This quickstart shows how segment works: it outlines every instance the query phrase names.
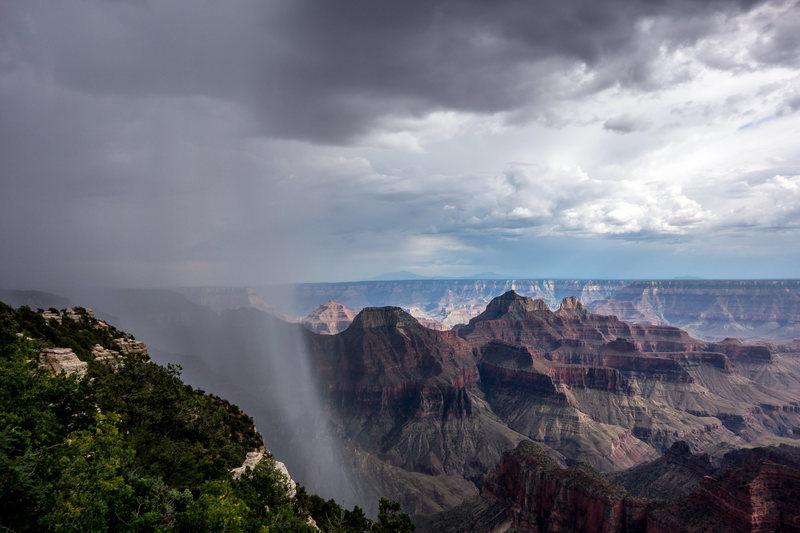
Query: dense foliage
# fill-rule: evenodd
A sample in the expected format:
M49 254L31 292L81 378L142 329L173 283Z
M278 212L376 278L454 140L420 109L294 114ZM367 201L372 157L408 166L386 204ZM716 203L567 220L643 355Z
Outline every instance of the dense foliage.
M0 531L316 531L308 522L311 516L321 530L333 532L366 532L413 531L413 524L396 503L381 499L378 521L369 520L358 506L350 511L298 488L296 496L290 498L287 480L274 466L274 459L268 458L235 480L229 470L240 465L247 453L263 445L251 419L230 403L181 383L179 367L155 365L145 354L122 355L118 361L95 361L91 353L94 345L115 350L115 340L127 336L80 311L76 321L63 314L60 322L24 307L15 310L0 302ZM70 347L88 366L86 377L54 375L39 364L39 353L46 346Z

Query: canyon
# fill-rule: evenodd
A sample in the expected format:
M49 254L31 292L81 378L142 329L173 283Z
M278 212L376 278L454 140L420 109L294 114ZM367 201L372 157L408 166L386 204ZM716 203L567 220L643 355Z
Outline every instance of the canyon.
M232 288L226 287L209 288L201 287L174 289L191 301L218 310L252 307L275 313L279 309L285 318L306 316L329 299L356 311L366 307L394 305L402 307L418 319L435 321L449 327L465 323L482 312L492 298L509 290L544 301L550 308L556 308L564 297L575 296L588 310L605 315L614 315L627 322L677 326L700 339L718 341L730 337L746 340L786 342L800 337L800 280L580 280L558 279L507 279L443 280L422 279L412 280L317 283L263 287Z
M800 436L800 343L743 342L733 339L706 341L672 325L627 322L615 316L591 312L575 295L565 295L557 305L508 291L492 299L475 317L447 331L429 329L400 306L364 307L350 320L343 305L324 301L316 322L325 326L319 334L251 306L225 310L200 304L173 290L88 290L69 299L90 303L110 324L120 323L147 342L154 360L182 364L186 381L236 402L252 415L272 452L285 463L299 483L344 502L366 506L379 495L400 501L421 525L457 508L486 526L489 515L508 521L509 494L498 496L503 478L495 475L507 452L530 440L537 454L578 480L572 501L580 507L595 478L627 487L605 503L598 516L622 516L627 523L660 516L638 500L681 496L702 488L705 477L722 471L690 457L724 444L728 451L768 437L790 439ZM654 492L641 493L617 473L632 472ZM517 528L532 524L530 517L517 520Z

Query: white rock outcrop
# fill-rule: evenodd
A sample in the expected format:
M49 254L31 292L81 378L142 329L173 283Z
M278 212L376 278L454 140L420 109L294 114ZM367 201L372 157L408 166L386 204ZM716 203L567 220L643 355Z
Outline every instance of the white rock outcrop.
M132 354L142 354L147 353L146 345L142 342L127 338L114 338L114 344L119 348L120 352L127 355Z
M65 373L66 375L77 374L81 377L85 376L88 368L88 364L80 360L74 352L68 348L45 348L40 355L40 363L55 374Z
M231 470L235 480L245 473L248 467L254 469L268 453L263 449L247 453L245 460L241 466ZM290 498L294 498L296 494L296 483L291 477L284 463L276 460L274 463L276 470L285 476L288 487L287 494Z

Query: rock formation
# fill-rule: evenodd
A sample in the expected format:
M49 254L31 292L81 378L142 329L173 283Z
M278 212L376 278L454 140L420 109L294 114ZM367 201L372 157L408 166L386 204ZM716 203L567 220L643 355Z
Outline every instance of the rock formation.
M45 348L40 355L40 363L55 374L63 373L67 375L77 374L80 377L84 377L87 371L88 365L86 362L80 360L74 352L69 348Z
M700 469L708 474L696 478L688 491L683 480L675 484L676 492L669 492L667 483L662 483L664 494L661 500L634 496L586 465L564 468L556 464L534 443L522 441L515 450L506 452L498 465L486 478L481 496L445 513L421 522L423 532L508 531L535 533L549 531L566 533L601 532L637 533L756 532L797 531L800 527L800 465L797 461L800 448L759 448L732 452L726 455L721 466L715 470L707 465L708 456L693 456L684 445L675 447L670 458L643 465L625 475L631 480L638 474L660 470L662 481L670 476L668 464L681 471Z
M588 466L580 465L565 469L555 464L533 442L523 441L515 450L507 452L498 466L487 478L484 484L485 494L503 503L516 530L532 532L547 531L594 533L646 531L647 517L646 501L628 496L624 491L615 487Z
M624 470L606 474L607 478L613 483L622 487L630 494L637 497L651 499L670 499L690 493L705 476L709 476L717 472L719 465L706 453L693 454L687 443L683 441L678 441L665 451L663 456L655 460Z
M701 338L718 339L733 337L749 340L764 340L774 342L800 338L800 280L693 280L689 281L636 281L613 293L610 297L593 301L589 307L596 313L616 315L627 321L645 322L675 325Z
M612 316L602 316L588 312L575 299L567 298L555 313L542 302L509 292L491 302L486 311L456 331L482 355L480 366L483 380L496 386L486 390L491 405L502 417L513 421L511 427L541 441L532 433L520 430L547 413L559 412L559 419L574 419L584 428L574 436L563 432L567 441L543 441L559 450L568 443L576 450L585 448L587 432L606 433L581 417L569 416L565 409L572 408L587 415L591 421L627 429L635 437L658 450L666 449L674 441L684 439L697 449L716 441L737 441L736 434L748 439L766 432L791 436L800 425L800 386L785 375L797 375L799 358L760 344L749 344L728 340L714 344L695 339L675 327L625 323ZM537 391L549 390L547 403L533 396L523 400L515 390L538 382ZM599 462L590 456L600 451L587 449L588 456L572 455L604 470L633 464ZM778 378L788 386L780 390L769 389L768 384ZM544 376L554 383L550 389ZM648 458L646 452L639 460Z
M128 355L131 354L142 354L147 353L147 347L143 342L137 341L131 338L124 337L120 338L115 338L114 343L121 353Z
M719 340L727 337L775 342L800 338L800 280L676 280L638 281L610 280L494 280L417 280L306 284L259 289L243 288L209 293L209 289L180 289L193 300L215 308L235 308L224 306L231 297L228 292L237 290L238 306L249 305L266 311L262 301L291 302L285 311L293 315L305 315L325 301L331 299L355 309L371 306L398 305L410 310L415 317L437 320L449 327L465 323L483 311L493 297L510 290L542 300L554 309L565 296L574 296L591 311L605 315L615 315L627 322L671 325L684 329L697 338Z
M247 453L245 460L241 466L231 470L234 479L238 479L249 469L254 469L265 457L269 456L269 452L264 447ZM297 493L297 483L293 480L284 463L274 460L274 468L285 477L287 489L286 493L289 498L294 498Z
M338 303L332 301L328 301L301 320L301 323L312 332L323 334L335 334L345 330L349 327L356 315L355 312Z
M516 445L523 437L505 426L489 409L479 387L479 375L470 346L452 331L436 331L425 328L400 307L365 308L358 314L349 328L338 335L312 337L310 341L328 403L336 413L335 420L339 434L346 436L348 451L362 478L362 485L380 487L379 493L401 500L405 508L416 514L433 513L452 506L477 493L476 484L498 459L503 450Z

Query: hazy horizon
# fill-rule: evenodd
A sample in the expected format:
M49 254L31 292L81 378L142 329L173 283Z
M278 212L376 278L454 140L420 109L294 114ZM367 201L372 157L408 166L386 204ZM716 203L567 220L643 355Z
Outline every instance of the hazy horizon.
M408 271L422 276L454 278L492 271L512 279L671 279L687 275L707 279L795 279L798 275L800 230L800 4L797 0L680 2L570 0L543 6L518 1L340 2L238 0L187 5L168 2L71 0L62 2L6 2L0 9L0 287L32 289L66 286L136 287L235 286L368 280L389 272Z

